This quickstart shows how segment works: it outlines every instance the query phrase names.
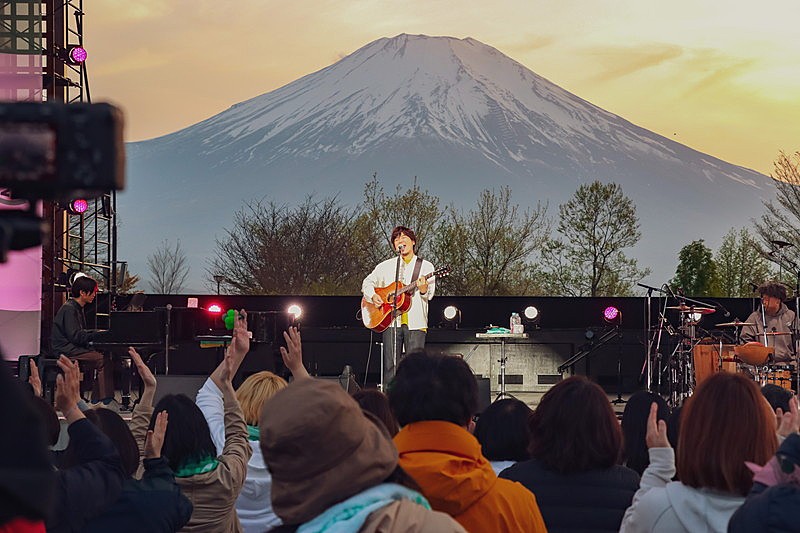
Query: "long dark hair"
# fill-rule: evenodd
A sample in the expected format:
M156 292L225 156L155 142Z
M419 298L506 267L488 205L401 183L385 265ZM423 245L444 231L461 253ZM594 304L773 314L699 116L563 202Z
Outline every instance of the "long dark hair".
M530 455L543 463L546 468L564 474L609 468L619 462L622 446L622 438L620 426L604 391L596 384L581 376L573 376L556 384L543 397L530 419L531 437Z
M103 408L85 410L85 417L105 434L113 443L118 450L123 470L126 476L131 477L139 467L139 450L135 439L127 423L114 411ZM78 453L71 440L65 452L62 464L65 467L75 466L79 463L78 458Z
M657 419L667 421L671 412L665 400L657 394L645 391L638 391L631 396L624 410L621 426L624 438L624 447L623 458L626 466L636 471L641 475L649 464L649 454L646 442L647 422L649 415L652 402L658 403L658 410Z
M183 394L167 394L156 405L148 428L153 430L157 414L162 411L167 411L169 415L169 420L162 448L162 455L166 457L171 468L176 471L186 464L200 461L217 455L208 424L202 412L190 398Z

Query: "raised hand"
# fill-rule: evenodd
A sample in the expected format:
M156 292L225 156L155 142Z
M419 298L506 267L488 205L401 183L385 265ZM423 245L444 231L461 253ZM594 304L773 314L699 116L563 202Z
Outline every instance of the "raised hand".
M284 363L291 372L295 379L310 376L303 364L302 355L302 348L301 335L299 331L296 327L291 327L283 333L288 349L281 346L279 349Z
M57 376L56 383L55 403L56 407L65 417L69 423L82 416L77 405L80 399L80 372L78 363L72 361L62 354L58 360L57 364L64 373Z
M38 369L36 362L32 359L30 359L29 362L30 373L29 374L28 382L31 386L35 395L41 397L42 395L42 385Z
M658 403L652 402L650 411L647 422L646 441L648 448L652 448L671 447L667 435L666 421L657 419L658 407Z
M250 349L250 335L248 331L247 315L246 310L242 309L234 315L234 325L231 343L227 351L241 362Z
M152 388L154 389L157 385L156 379L149 367L145 364L140 355L133 347L129 347L128 352L137 369L137 371L146 389Z
M162 411L157 414L154 429L148 430L145 441L144 454L145 458L150 459L159 458L161 455L161 450L163 445L168 422L168 415L167 411Z
M777 433L785 438L792 433L798 432L800 428L800 403L796 395L789 399L789 412L784 413L781 408L776 408L776 415L778 423L778 428Z

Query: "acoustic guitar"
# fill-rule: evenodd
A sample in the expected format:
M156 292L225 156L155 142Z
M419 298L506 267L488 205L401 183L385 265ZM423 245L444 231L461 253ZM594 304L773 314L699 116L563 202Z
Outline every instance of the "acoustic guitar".
M416 282L406 286L402 282L392 283L384 287L375 288L375 292L383 299L384 303L378 307L372 301L362 297L361 307L362 321L366 327L380 334L391 325L394 316L398 316L410 309L412 301L412 292L417 289ZM435 277L444 277L450 273L449 267L442 267L424 276L425 280ZM397 295L395 301L395 291ZM392 314L396 309L396 314Z

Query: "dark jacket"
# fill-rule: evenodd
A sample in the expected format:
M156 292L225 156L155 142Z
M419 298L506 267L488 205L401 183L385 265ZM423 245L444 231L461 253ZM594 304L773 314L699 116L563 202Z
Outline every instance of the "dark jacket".
M110 504L117 500L120 494L124 476L123 470L118 452L112 441L87 419L82 419L70 424L68 430L70 442L74 444L78 462L76 466L60 470L56 473L56 501L46 525L48 533L79 531L89 520L98 515Z
M798 518L800 514L800 488L795 482L784 482L768 487L763 483L755 482L743 505L732 516L728 525L728 531L732 533L758 531L799 531ZM800 466L800 435L792 434L783 441L776 454L783 456L786 464L792 463L796 468Z
M85 316L83 308L74 299L70 299L61 306L54 318L51 339L52 357L57 358L59 354L74 356L90 351L89 343L97 334L97 330L87 329Z
M135 533L150 532L154 533L179 531L190 519L193 508L189 500L182 494L172 471L164 458L144 460L144 474L141 480L130 478L125 481L119 499L104 511L101 515L89 522L82 532L87 533L101 533L111 531L118 533L130 532Z
M519 482L533 492L549 532L606 531L618 532L625 510L630 506L634 494L639 487L640 476L631 469L619 465L605 470L594 470L566 475L547 469L536 459L519 462L500 473L499 477Z

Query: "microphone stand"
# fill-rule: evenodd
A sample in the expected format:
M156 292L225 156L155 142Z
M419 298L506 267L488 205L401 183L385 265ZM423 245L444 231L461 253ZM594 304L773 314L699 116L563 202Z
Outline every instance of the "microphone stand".
M396 319L397 315L397 298L399 291L399 277L402 255L404 248L401 244L397 251L397 255L394 287L395 287L391 302L392 310L392 322L391 322L393 330L392 341L392 349L393 367L396 371L397 364L398 338ZM382 390L385 394L388 383L383 383L384 377L382 372Z
M638 282L637 285L647 289L647 294L645 302L645 324L644 333L647 340L645 358L644 364L641 373L645 375L645 390L652 393L652 366L651 359L653 342L654 338L652 330L651 318L652 308L652 297L653 291L657 291L663 294L667 294L662 289L649 286ZM663 322L659 321L659 343L660 341L660 329Z

